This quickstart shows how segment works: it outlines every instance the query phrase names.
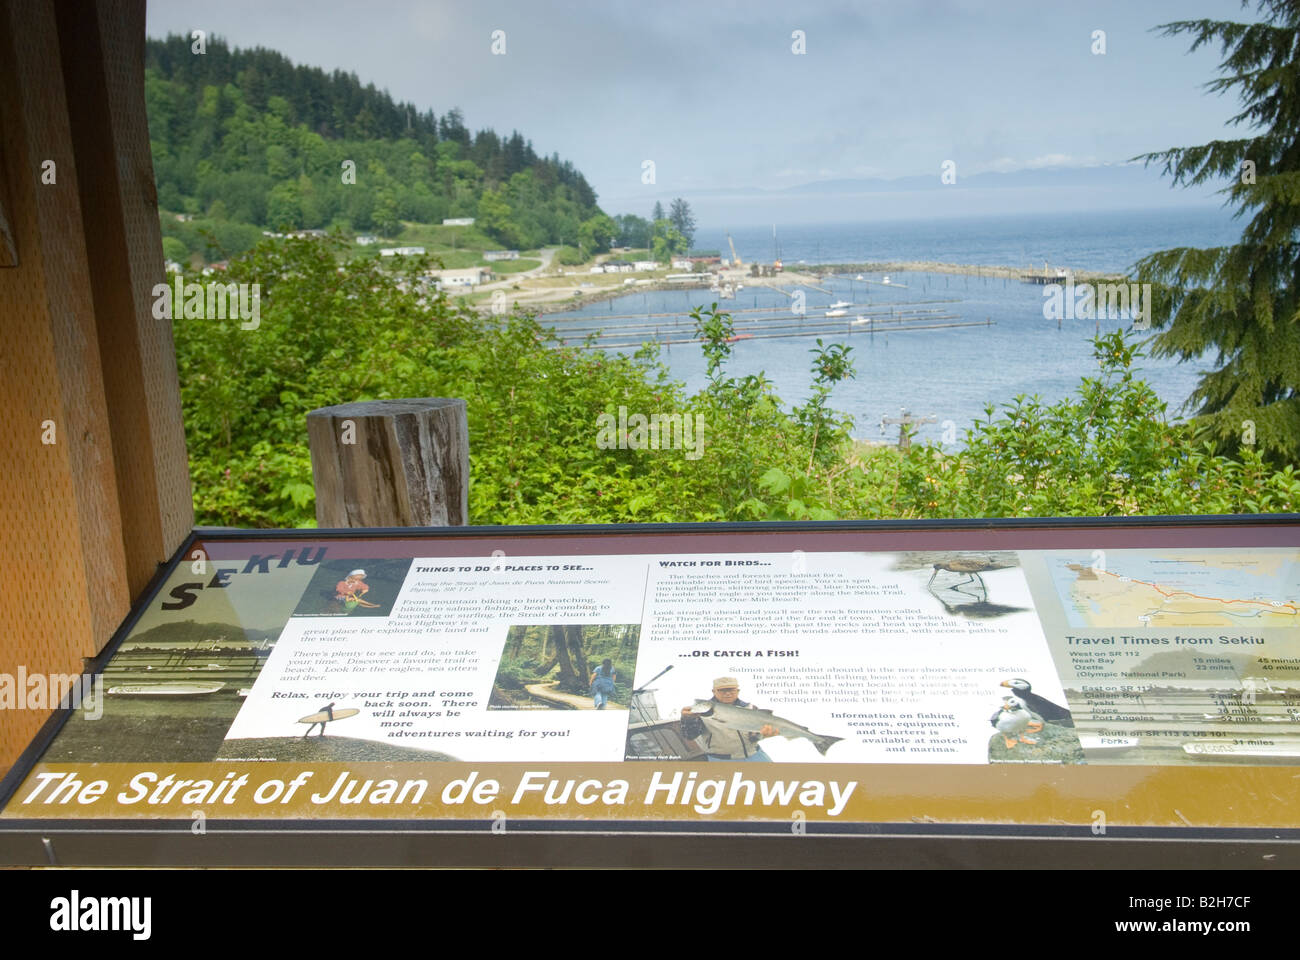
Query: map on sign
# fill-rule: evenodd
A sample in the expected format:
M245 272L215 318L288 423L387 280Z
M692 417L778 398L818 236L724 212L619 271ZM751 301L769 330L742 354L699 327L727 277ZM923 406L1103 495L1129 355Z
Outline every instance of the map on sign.
M1070 626L1084 628L1149 627L1291 627L1300 624L1300 568L1293 551L1202 551L1194 555L1169 551L1099 550L1090 554L1055 554L1048 564Z

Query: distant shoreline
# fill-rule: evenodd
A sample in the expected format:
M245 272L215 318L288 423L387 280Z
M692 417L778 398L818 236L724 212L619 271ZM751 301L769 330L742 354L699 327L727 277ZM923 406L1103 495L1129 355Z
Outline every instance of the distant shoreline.
M961 264L932 261L888 261L881 262L829 264L796 264L791 266L792 270L822 276L833 274L873 272L919 272L983 276L1019 279L1027 275L1039 275L1039 269L1031 267ZM1049 270L1053 272L1059 269L1068 269L1075 280L1119 279L1120 274L1104 271L1078 270L1050 265Z

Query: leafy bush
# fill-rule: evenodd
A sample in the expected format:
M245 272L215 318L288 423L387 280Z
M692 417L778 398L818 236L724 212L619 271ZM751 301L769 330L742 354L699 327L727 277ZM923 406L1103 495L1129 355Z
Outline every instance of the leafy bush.
M258 527L313 527L313 487L304 416L316 407L361 400L435 396L466 397L471 441L470 522L478 525L594 522L1259 512L1293 510L1300 499L1300 479L1291 467L1270 471L1251 450L1235 461L1198 448L1134 370L1137 347L1118 333L1096 341L1100 376L1083 380L1077 395L1047 406L1035 397L1019 397L971 425L962 451L915 445L905 452L879 447L861 449L850 440L851 421L830 406L832 386L853 373L848 349L832 344L812 348L813 398L787 410L763 374L724 377L733 327L716 305L695 315L708 363L709 385L692 397L670 377L652 344L631 355L561 346L532 316L481 317L425 290L417 262L335 261L336 239L267 242L232 263L222 282L261 284L261 318L256 330L241 330L238 321L176 319L175 334L198 523ZM701 426L701 455L662 442L658 450L600 442L602 413L617 421L621 407L628 414L677 416Z

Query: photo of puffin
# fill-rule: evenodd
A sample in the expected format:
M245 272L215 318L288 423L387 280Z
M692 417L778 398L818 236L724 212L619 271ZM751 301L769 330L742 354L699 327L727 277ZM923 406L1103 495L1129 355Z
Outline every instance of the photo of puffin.
M1015 696L1005 696L1001 707L990 719L991 723L1002 736L1008 749L1012 749L1019 743L1037 745L1038 741L1027 737L1025 733L1035 733L1043 729L1044 723L1038 719L1026 708L1025 703Z
M1000 686L1010 688L1028 709L1045 721L1064 727L1073 727L1074 723L1070 710L1032 692L1031 684L1022 677L1001 681Z

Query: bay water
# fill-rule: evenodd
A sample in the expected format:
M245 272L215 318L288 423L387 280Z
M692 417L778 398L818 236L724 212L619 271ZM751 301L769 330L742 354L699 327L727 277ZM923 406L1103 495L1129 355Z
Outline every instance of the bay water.
M1098 373L1090 340L1096 333L1132 327L1129 319L1046 319L1043 287L1014 278L911 271L876 271L833 276L805 289L806 321L823 321L831 302L850 301L844 324L818 330L818 337L850 346L857 376L835 387L831 406L854 417L856 437L877 440L896 438L897 426L881 427L881 417L898 417L901 408L936 421L918 428L917 440L941 441L946 427L958 440L989 403L999 407L1023 393L1051 403L1077 390L1082 377ZM1220 207L854 224L777 225L777 238L787 271L805 264L917 261L1022 267L1040 272L1043 265L1120 273L1149 252L1180 246L1209 247L1236 243L1242 226ZM737 340L725 372L733 376L764 372L786 404L801 402L811 393L814 337ZM593 303L573 313L547 315L542 322L561 331L571 326L628 323L627 315L682 312L717 301L717 293L697 289L637 292ZM1144 358L1140 374L1168 405L1170 419L1178 418L1199 376L1212 368L1213 353L1194 361ZM863 311L906 305L916 304L980 324L909 331L881 329L873 334L851 320ZM661 356L674 375L693 392L707 383L704 360L698 342L664 346ZM794 284L781 291L746 284L733 300L718 301L722 309L789 311ZM771 262L774 245L770 227L732 233L742 260ZM702 228L696 235L696 248L727 249L725 233Z

